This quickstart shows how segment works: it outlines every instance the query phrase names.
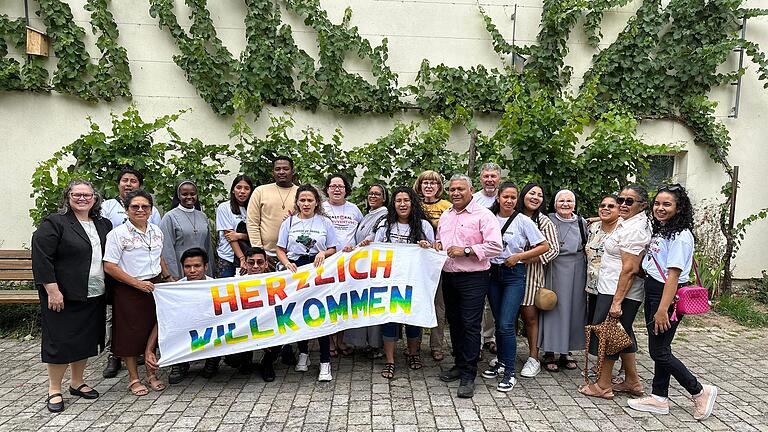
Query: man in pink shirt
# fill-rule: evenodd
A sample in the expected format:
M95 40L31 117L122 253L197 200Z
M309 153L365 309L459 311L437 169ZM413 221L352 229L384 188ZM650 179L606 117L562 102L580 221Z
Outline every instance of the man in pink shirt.
M477 366L480 348L480 336L482 315L490 279L490 259L501 254L502 242L500 228L495 216L486 208L473 201L473 189L471 180L468 176L456 174L451 178L448 191L453 206L443 213L439 220L435 246L436 250L445 250L449 257L443 268L443 294L446 306L446 315L449 325L455 366L440 375L440 379L446 382L461 380L457 393L458 397L469 398L474 397L474 381L477 374Z

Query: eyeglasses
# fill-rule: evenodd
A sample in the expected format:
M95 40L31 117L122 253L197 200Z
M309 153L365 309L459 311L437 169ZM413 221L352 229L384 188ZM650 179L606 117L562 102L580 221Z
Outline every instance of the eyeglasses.
M328 189L345 189L345 185L344 185L333 184L328 186Z
M262 266L266 261L262 259L257 259L259 260L247 260L247 264L251 265L251 266L255 265Z
M382 197L383 195L382 193L378 192L369 192L368 195L370 197Z
M657 190L657 192L667 191L672 192L674 192L682 189L682 185L678 184L670 184L672 185L668 185L660 186Z
M70 193L70 197L77 200L79 199L90 200L94 197L94 193Z
M137 211L141 210L146 211L150 210L152 207L149 205L131 205L130 204L129 209L133 211Z
M619 205L623 205L632 206L635 202L640 203L644 201L642 200L635 200L634 198L630 197L618 197L616 200Z
M602 202L599 206L600 209L606 208L611 209L615 208L617 206L614 204L602 204ZM632 204L627 204L630 205Z
M430 185L435 186L439 184L439 182L438 181L430 180L425 180L420 184L425 185Z

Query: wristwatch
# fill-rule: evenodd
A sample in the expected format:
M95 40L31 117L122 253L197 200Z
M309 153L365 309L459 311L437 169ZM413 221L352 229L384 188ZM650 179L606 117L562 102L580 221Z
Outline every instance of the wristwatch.
M472 251L473 250L469 247L465 247L464 249L464 253L465 257L469 257Z

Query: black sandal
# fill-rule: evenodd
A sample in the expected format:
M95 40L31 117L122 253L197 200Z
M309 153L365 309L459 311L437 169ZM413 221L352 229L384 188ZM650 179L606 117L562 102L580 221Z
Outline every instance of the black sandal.
M381 376L387 379L393 379L395 374L395 367L394 363L385 363L384 367L381 372Z
M407 363L410 369L413 370L418 370L422 368L423 367L423 363L419 355L418 354L416 355L408 355L407 358Z
M546 370L550 372L555 373L560 371L557 360L555 359L554 355L546 355L543 359L542 363L545 369Z
M569 359L570 355L560 355L558 362L558 365L568 370L574 370L578 368L578 365L575 359L571 358L570 357Z

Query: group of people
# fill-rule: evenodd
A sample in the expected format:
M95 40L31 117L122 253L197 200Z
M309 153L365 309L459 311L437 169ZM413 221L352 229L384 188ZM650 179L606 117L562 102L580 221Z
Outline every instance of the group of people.
M274 182L256 187L245 174L234 178L228 199L216 208L216 252L206 215L201 211L195 182L184 180L177 183L172 208L161 217L150 194L141 189L143 176L129 167L117 176L119 196L104 202L88 181L72 181L64 192L60 211L43 219L32 239L33 272L40 291L42 314L42 360L49 370L48 409L56 413L64 409L61 386L66 367L71 366L70 394L93 399L100 394L82 380L87 360L105 346L111 351L104 376L115 376L124 363L128 371L128 390L139 397L167 386L158 376L157 345L158 333L153 292L155 283L261 273L278 270L296 271L302 265L320 266L329 256L376 242L409 243L447 253L435 299L437 327L430 329L430 355L438 363L446 356L444 329L448 325L454 365L440 374L441 381L459 381L458 397L473 397L482 347L497 355L480 375L497 381L496 390L507 393L516 385L518 316L530 350L519 375L533 379L542 369L552 372L579 367L572 354L585 348L584 325L602 323L609 315L618 318L634 344L587 373L599 371L596 381L577 390L588 396L611 399L617 391L640 397L627 402L632 409L662 414L668 412L668 388L673 375L693 397L695 419L709 417L717 394L716 387L701 384L670 350L679 319L671 320L676 289L687 282L693 258L692 207L686 190L678 184L660 187L652 203L643 187L632 185L602 199L595 219L577 215L575 193L561 189L554 197L554 212L547 214L544 187L531 182L522 188L502 180L500 166L489 162L480 169L481 186L476 193L470 177L457 173L446 182L438 171L421 172L412 186L389 189L380 184L369 185L364 215L348 198L353 188L342 173L328 176L322 191L310 184L296 185L293 160L279 156L272 163ZM405 364L411 369L421 369L422 328L390 323L319 337L319 381L332 381L331 358L361 349L372 359L384 357L382 377L395 378L395 343L400 336L406 337ZM258 369L265 381L275 380L274 364L278 357L301 373L310 368L309 341L302 341L296 357L290 345L265 349L260 363L253 364L254 352L228 356L223 361L245 373ZM652 393L646 397L635 364L636 340L631 324L644 301L650 353L655 365ZM537 294L545 287L557 294L555 306L537 308ZM190 364L172 365L167 381L178 384L189 372ZM220 358L208 358L200 374L211 378L219 368ZM621 376L613 376L613 361L621 357ZM145 362L146 380L139 380L138 366ZM596 355L597 345L588 348Z

